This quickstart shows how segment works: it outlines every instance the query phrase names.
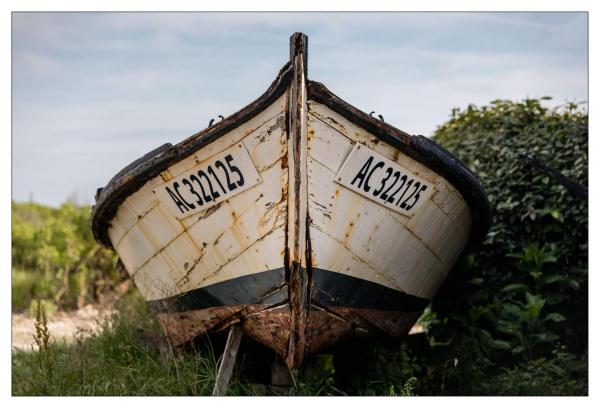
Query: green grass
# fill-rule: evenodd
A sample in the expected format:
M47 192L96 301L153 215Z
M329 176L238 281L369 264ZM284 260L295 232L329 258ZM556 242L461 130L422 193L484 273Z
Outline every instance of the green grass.
M110 319L105 321L97 335L86 339L79 339L75 344L51 343L35 352L17 352L13 354L12 369L12 395L209 395L213 387L217 363L210 352L180 353L163 350L150 344L140 333L159 335L160 331L157 324L148 312L144 303L138 296L129 296L118 304L118 312Z
M216 376L219 351L214 352L209 341L200 341L194 346L184 350L172 350L166 342L160 342L162 333L159 325L149 312L145 303L135 290L118 301L116 313L104 322L96 335L68 344L62 342L43 344L38 351L29 352L21 351L13 353L12 366L12 395L112 396L117 395L211 395ZM238 359L227 395L303 395L344 394L332 386L331 359L321 359L317 368L325 373L311 382L295 377L296 386L286 389L271 389L257 384L253 376L252 356L241 354Z
M17 396L32 395L94 396L99 395L210 395L214 386L221 347L204 340L184 350L173 350L163 341L161 329L137 291L133 290L118 302L116 313L104 322L96 335L70 343L45 343L42 338L39 351L13 353L12 366L12 393ZM359 352L352 348L339 361L339 356L325 355L317 356L312 377L306 378L294 371L294 385L286 388L274 388L261 385L256 372L260 363L269 365L270 361L241 348L228 395L388 395L392 396L437 395L448 393L439 388L427 360L435 356L427 346L419 352L417 347L408 343L394 343L375 340L362 345L367 348ZM547 359L539 359L512 368L496 367L495 375L481 378L473 384L468 395L587 395L587 357L577 360L570 354L559 350ZM43 333L43 323L38 316L38 333ZM448 370L460 370L459 366L448 366Z

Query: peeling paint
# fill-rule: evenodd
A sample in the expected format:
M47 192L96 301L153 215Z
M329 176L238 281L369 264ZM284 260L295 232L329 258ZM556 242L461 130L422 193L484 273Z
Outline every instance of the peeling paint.
M299 34L292 36L290 60L268 91L251 105L174 146L166 144L123 169L99 194L92 221L95 238L105 245L115 247L143 294L157 293L149 288L167 276L180 296L249 275L245 288L261 288L247 304L233 304L243 298L235 291L228 304L194 310L163 310L155 314L173 344L181 344L201 335L222 331L234 324L241 324L245 333L274 350L291 367L299 367L306 357L348 337L371 335L404 336L421 313L413 310L384 310L338 305L341 296L316 286L322 270L363 280L395 292L390 296L414 294L409 283L419 280L428 295L434 291L467 243L480 240L488 225L489 207L479 184L463 165L432 142L405 133L367 115L336 97L320 84L307 80L306 56L307 38ZM168 216L160 202L147 199L155 186L209 159L233 145L245 146L259 176L270 181L253 186L197 214L180 220ZM370 148L392 161L405 163L409 170L435 183L435 193L423 207L442 220L432 228L421 211L409 216L389 213L333 180L347 154L356 143ZM268 273L279 270L278 280L258 287L257 273ZM419 260L409 272L412 282L398 275L405 259ZM407 251L398 250L398 232L403 232ZM325 253L322 244L337 248L335 254ZM328 268L337 261L340 269ZM161 216L151 212L158 207ZM154 302L164 299L146 298Z

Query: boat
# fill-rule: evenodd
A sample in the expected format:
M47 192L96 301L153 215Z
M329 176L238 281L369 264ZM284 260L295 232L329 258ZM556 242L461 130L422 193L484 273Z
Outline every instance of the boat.
M173 345L181 345L199 336L239 328L243 334L272 349L289 368L300 367L306 358L343 340L363 336L405 336L437 292L462 253L481 242L490 224L490 205L480 184L465 164L429 138L407 134L376 117L358 110L307 76L307 36L297 32L290 37L290 57L266 92L243 109L174 145L166 143L125 167L97 192L92 214L92 229L96 240L115 251Z

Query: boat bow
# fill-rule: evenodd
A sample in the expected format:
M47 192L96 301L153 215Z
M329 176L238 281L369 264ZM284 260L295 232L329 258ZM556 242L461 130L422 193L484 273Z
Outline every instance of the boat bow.
M92 214L92 230L97 241L115 250L173 343L183 343L199 335L220 331L239 323L247 335L273 349L291 367L300 366L306 357L343 339L368 334L406 335L462 252L482 239L489 227L490 211L486 195L471 171L453 155L429 139L408 134L353 107L330 92L324 85L307 79L307 36L298 32L290 38L290 59L266 92L245 108L175 145L165 144L125 167L99 192Z

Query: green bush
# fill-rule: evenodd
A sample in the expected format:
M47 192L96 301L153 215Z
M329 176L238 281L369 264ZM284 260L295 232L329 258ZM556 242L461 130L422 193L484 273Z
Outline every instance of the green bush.
M38 271L30 271L13 268L12 271L12 280L11 289L12 307L13 311L17 310L20 311L27 310L32 304L31 300L36 296L36 289L38 298L43 298L47 296L41 296L40 283L43 278L43 274Z
M522 396L549 395L555 396L566 395L587 395L588 391L587 380L587 355L577 356L567 352L562 348L556 350L549 356L522 363L511 369L505 368L498 374L481 384L480 393L484 395L507 396L517 395Z
M18 203L12 202L12 222L13 308L17 310L27 309L33 299L41 299L50 300L60 307L65 308L80 307L89 302L97 301L100 296L126 277L123 272L119 272L115 266L117 258L113 252L99 246L94 240L90 230L90 216L91 208L87 206L76 206L67 202L58 208L54 208L32 203Z
M490 389L483 386L482 379L504 372L504 376L520 372L519 366L529 369L542 361L551 361L553 354L565 347L576 361L587 361L587 337L588 203L585 197L572 193L548 174L537 169L522 158L527 156L577 182L587 186L588 178L588 115L574 104L552 109L544 108L541 100L527 99L521 102L495 100L490 106L478 107L471 105L465 111L454 110L451 119L436 131L435 140L462 159L477 175L490 199L493 215L492 226L482 245L470 256L463 259L432 304L428 324L432 353L438 361L431 363L427 393L443 393L460 394L487 393Z

